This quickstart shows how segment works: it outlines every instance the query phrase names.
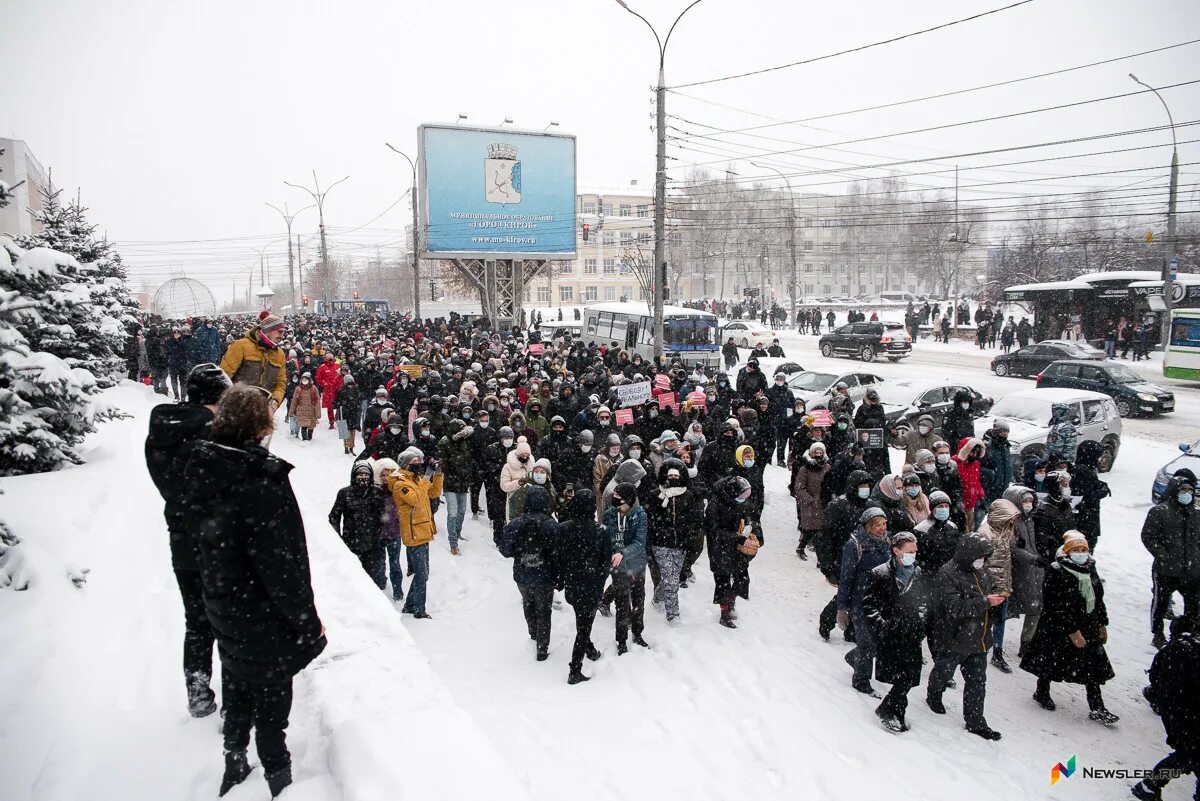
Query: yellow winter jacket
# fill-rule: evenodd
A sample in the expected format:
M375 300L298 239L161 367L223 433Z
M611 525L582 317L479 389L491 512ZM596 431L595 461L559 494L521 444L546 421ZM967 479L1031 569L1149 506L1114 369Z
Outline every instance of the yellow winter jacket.
M435 474L432 481L419 477L407 470L401 470L389 476L388 483L397 511L401 539L405 546L412 547L422 545L432 541L436 533L431 501L441 496L443 487L443 476L440 472Z
M283 352L278 346L269 350L262 345L258 337L260 329L256 326L247 331L246 335L230 344L220 364L221 369L228 375L233 383L245 383L261 387L269 392L277 404L282 404L288 378L285 366L285 357Z

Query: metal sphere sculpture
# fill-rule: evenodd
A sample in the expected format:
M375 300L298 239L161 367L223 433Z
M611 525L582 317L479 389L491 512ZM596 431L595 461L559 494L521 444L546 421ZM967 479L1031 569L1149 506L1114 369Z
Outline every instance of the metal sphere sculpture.
M167 280L155 291L152 302L152 309L166 319L181 319L192 317L215 315L216 303L212 293L204 283L191 278L180 277Z

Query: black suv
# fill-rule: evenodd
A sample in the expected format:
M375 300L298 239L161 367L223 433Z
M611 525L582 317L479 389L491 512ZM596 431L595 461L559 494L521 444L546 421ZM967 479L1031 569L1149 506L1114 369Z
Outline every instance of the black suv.
M881 322L859 322L841 326L820 338L819 345L822 355L829 358L835 355L856 356L865 362L871 362L878 356L884 356L894 363L911 354L911 337L902 324Z
M1121 417L1129 417L1137 413L1152 414L1174 411L1175 403L1174 394L1150 382L1127 366L1119 363L1076 360L1061 360L1048 365L1042 373L1037 376L1037 387L1042 388L1061 388L1084 389L1102 393L1111 396Z

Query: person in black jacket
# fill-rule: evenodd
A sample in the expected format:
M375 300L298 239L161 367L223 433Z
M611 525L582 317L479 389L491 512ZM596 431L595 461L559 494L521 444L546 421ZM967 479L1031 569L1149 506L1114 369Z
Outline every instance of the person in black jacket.
M392 413L396 408L387 400L387 390L383 387L378 387L374 392L374 398L368 405L362 417L362 428L364 443L381 423L385 411Z
M748 599L749 589L748 565L750 557L738 549L752 535L745 507L751 495L751 487L745 479L738 476L727 476L716 483L705 516L705 528L710 565L714 578L714 603L721 608L720 624L728 628L736 628L734 608L737 596Z
M951 443L958 443L964 438L975 437L974 418L972 414L972 397L969 391L960 388L954 395L953 404L943 417L941 434L943 439Z
M686 550L697 532L703 531L703 500L690 490L690 480L687 467L679 459L669 458L664 460L658 471L658 490L647 499L646 507L648 518L648 546L654 558L650 563L650 572L654 588L652 604L664 607L668 625L678 625L680 613L678 592L682 581Z
M572 443L562 447L558 452L551 478L556 490L561 493L569 484L577 490L592 486L592 469L595 456L594 451L594 436L590 430L584 429L575 434Z
M1186 616L1194 618L1200 617L1200 509L1195 502L1195 480L1181 471L1171 477L1162 501L1148 512L1141 534L1143 544L1153 557L1154 601L1152 609L1152 631L1155 647L1161 647L1165 642L1163 635L1163 619L1172 596L1177 590L1183 596Z
M565 510L565 521L558 526L556 563L560 582L565 588L565 599L575 612L576 632L569 668L568 684L575 684L591 679L582 673L583 657L596 662L602 655L591 640L591 632L606 578L613 567L613 557L618 551L609 532L595 521L596 498L590 489L582 488L575 491Z
M210 427L220 396L232 385L225 373L213 363L197 365L187 378L187 403L158 405L151 412L145 450L148 471L165 502L164 508L174 572L183 602L185 621L183 664L189 712L194 717L204 717L216 711L215 696L210 688L214 635L205 612L198 547L187 528L188 518L199 512L184 504L186 487L184 472L195 446L209 436Z
M740 369L736 378L736 392L743 399L751 399L760 392L764 392L767 388L767 382L759 367L759 361L755 358L750 358L747 362L746 366Z
M529 637L536 642L536 661L545 661L548 657L552 603L557 574L554 562L557 525L548 513L548 494L542 487L530 485L526 491L523 513L504 526L499 544L500 553L505 557L513 559L513 578L519 590Z
M404 422L399 413L391 410L384 410L382 431L378 433L368 442L360 453L358 459L378 459L387 458L395 460L411 444L405 432ZM368 408L368 417L372 409Z
M480 492L486 481L486 472L484 468L486 460L485 453L487 448L499 440L499 434L498 429L491 426L491 415L486 411L480 410L474 417L472 423L474 429L469 440L469 447L471 458L470 504L472 519L476 518L480 510L479 499Z
M188 489L185 502L204 512L194 516L188 528L199 542L205 609L218 641L223 683L225 771L220 791L222 796L250 773L246 752L252 726L256 731L257 750L273 797L291 783L291 760L284 735L292 704L292 678L322 652L326 645L324 630L314 604L303 522L288 476L292 467L257 444L273 430L267 395L254 385L235 385L223 395L212 424L211 440L197 444L185 472Z
M361 409L361 395L356 380L352 374L346 372L343 376L343 385L337 392L333 403L336 412L347 425L347 437L343 442L345 455L354 452L356 435L360 427Z
M893 686L875 710L885 730L895 732L907 731L906 715L908 690L920 684L922 665L921 643L925 636L925 619L929 590L918 562L918 539L910 532L901 532L890 537L891 555L887 562L873 569L861 603L863 617L870 628L876 647L875 678Z
M385 551L380 537L386 497L383 490L375 485L372 467L367 462L356 462L352 467L350 485L339 490L328 517L329 522L361 564L368 575L382 590L386 583L386 563Z
M860 516L867 507L873 484L871 477L865 470L855 470L850 473L845 482L843 494L835 498L824 510L822 524L814 549L817 556L817 567L829 583L837 587L840 581L841 556L846 542L858 525ZM837 594L820 613L818 631L823 640L827 640L836 624L837 612ZM854 637L852 626L845 628L845 639L852 641Z
M1047 475L1046 485L1047 495L1043 503L1039 505L1033 514L1033 521L1035 529L1035 544L1039 555L1048 560L1053 560L1062 542L1063 535L1068 531L1076 528L1074 511L1070 503L1070 475L1064 471L1052 471Z
M986 689L987 652L990 648L993 610L1004 601L1004 596L994 592L994 581L983 565L985 558L991 554L992 546L984 537L972 533L961 538L953 560L940 569L934 584L930 610L930 649L935 661L928 680L926 702L935 714L945 714L942 696L956 669L961 668L964 679L963 712L967 730L987 740L999 740L1001 735L989 727L984 716Z
M863 401L854 414L853 423L855 430L860 432L864 429L883 429L885 433L884 440L886 444L889 425L886 419L886 412L881 404L878 392L872 388L867 391ZM865 449L863 459L868 471L878 480L891 471L889 449L884 443L881 447Z
M1171 778L1163 772L1173 770L1197 775L1195 798L1200 796L1200 694L1195 693L1195 679L1200 673L1200 636L1196 619L1185 615L1174 619L1171 628L1171 640L1156 654L1149 672L1149 686L1143 691L1152 708L1161 719L1166 733L1166 741L1172 752L1154 766L1155 776L1144 779L1132 788L1132 794L1141 801L1162 801L1161 792Z
M1056 706L1050 695L1051 683L1057 681L1085 685L1091 719L1111 727L1119 718L1105 708L1100 686L1115 675L1105 650L1108 619L1104 598L1104 586L1098 574L1084 535L1076 530L1066 533L1054 561L1045 572L1042 597L1042 607L1037 628L1020 663L1022 669L1039 677L1033 699L1044 709L1052 712Z

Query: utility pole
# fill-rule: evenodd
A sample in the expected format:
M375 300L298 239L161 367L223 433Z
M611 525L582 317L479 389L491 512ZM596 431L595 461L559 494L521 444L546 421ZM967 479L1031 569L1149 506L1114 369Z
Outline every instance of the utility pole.
M298 282L300 290L300 294L303 295L303 264L301 254L300 239L300 235L296 233L296 262L298 274ZM289 250L290 248L290 239L289 241Z
M671 34L682 17L702 0L693 0L676 18L672 24L665 39L660 38L653 25L641 15L631 9L624 0L615 0L620 6L647 25L655 36L660 57L656 93L656 160L654 218L655 239L654 254L654 358L656 363L662 364L664 335L663 310L666 279L665 247L666 181L666 114L665 53Z
M788 191L789 245L791 260L790 289L790 312L792 325L797 325L797 298L798 260L796 240L796 222L794 198L789 178L776 168L751 162L753 166L764 167L777 173L786 184Z
M1175 125L1169 108L1159 91L1139 80L1133 73L1128 76L1134 81L1154 93L1159 99L1167 113L1171 130L1173 151L1170 172L1166 235L1164 245L1164 257L1161 274L1163 281L1163 295L1164 311L1160 335L1161 346L1165 352L1170 340L1170 330L1173 301L1173 286L1177 264L1175 252L1176 244L1176 217L1179 162L1178 157Z
M288 247L288 271L291 300L292 314L297 313L296 283L294 273L294 263L292 245L292 223L296 216L306 210L314 207L310 205L294 213L289 212L287 204L285 202L282 210L270 203L265 204L280 213L284 220L287 229Z
M394 152L401 156L409 163L412 173L412 178L410 191L411 195L412 217L412 256L414 317L419 320L421 316L420 305L420 276L419 263L420 241L418 224L417 175L415 164L411 158L385 141L386 146Z
M315 190L310 190L305 187L283 181L287 185L308 192L312 197L319 213L320 259L323 275L328 279L328 254L325 225L323 215L323 203L328 193L333 187L350 177L346 176L330 185L327 189L322 192L314 169L313 175ZM331 303L332 298L326 298L327 303Z

